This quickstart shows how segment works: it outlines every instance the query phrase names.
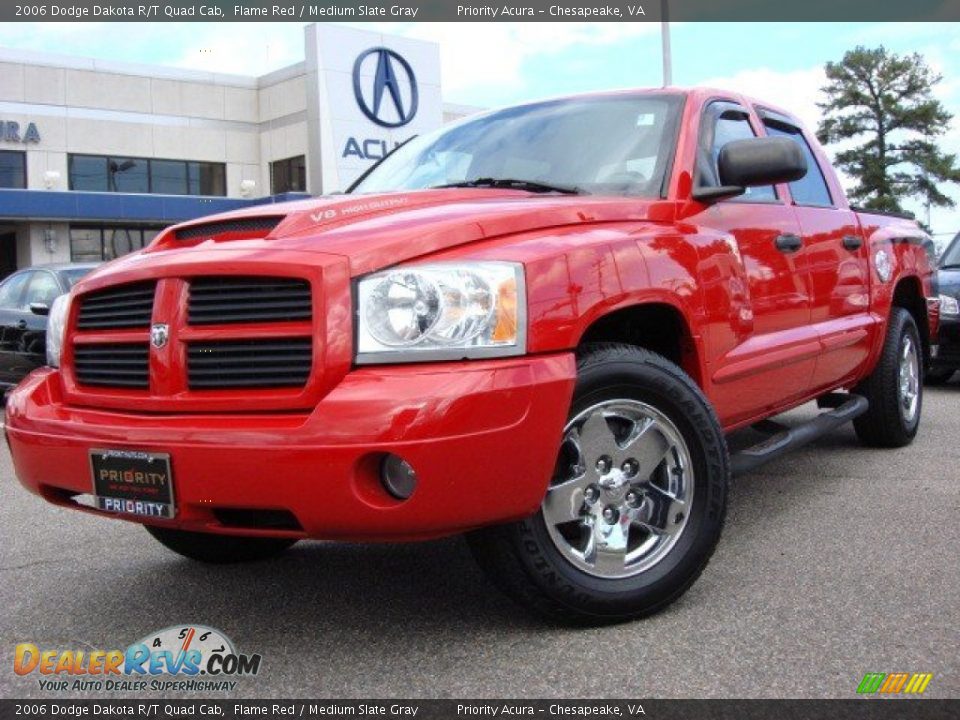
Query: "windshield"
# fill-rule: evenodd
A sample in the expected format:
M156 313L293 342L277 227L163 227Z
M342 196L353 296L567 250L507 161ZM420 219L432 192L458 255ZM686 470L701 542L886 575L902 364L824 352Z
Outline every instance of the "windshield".
M940 267L945 267L960 268L960 232L958 234L944 252L940 262Z
M659 197L672 154L682 97L674 95L627 95L544 102L501 110L465 120L414 139L397 149L350 191L364 193L422 189L454 185L496 186L497 181L513 181L514 188L548 192L556 188L588 193ZM542 187L523 187L524 182Z

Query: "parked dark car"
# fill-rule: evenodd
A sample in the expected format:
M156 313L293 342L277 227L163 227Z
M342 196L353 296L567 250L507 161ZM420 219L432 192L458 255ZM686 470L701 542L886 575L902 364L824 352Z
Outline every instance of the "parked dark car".
M13 273L0 283L0 392L15 385L33 369L45 363L45 342L47 315L54 300L59 296L69 291L73 284L93 269L97 264L58 264L30 267Z
M929 384L940 384L949 381L960 368L960 233L958 233L941 256L938 274L941 306L940 315L940 340L938 353L932 361L926 377Z

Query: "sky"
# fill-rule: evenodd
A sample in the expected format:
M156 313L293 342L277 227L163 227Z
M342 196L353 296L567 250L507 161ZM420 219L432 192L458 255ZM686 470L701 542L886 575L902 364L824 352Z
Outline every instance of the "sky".
M460 23L363 23L357 27L440 42L443 100L491 108L542 97L610 88L656 86L662 84L660 23ZM944 77L934 93L954 116L950 132L939 141L944 149L960 154L960 23L676 23L671 25L674 85L707 85L737 90L785 107L814 128L820 116L816 104L824 80L823 65L857 45L884 46L898 54L918 52ZM247 75L258 75L303 60L303 25L299 23L10 23L0 24L0 46ZM931 228L941 242L960 230L960 186L950 190L959 208L930 211ZM910 208L925 219L926 210L914 203Z

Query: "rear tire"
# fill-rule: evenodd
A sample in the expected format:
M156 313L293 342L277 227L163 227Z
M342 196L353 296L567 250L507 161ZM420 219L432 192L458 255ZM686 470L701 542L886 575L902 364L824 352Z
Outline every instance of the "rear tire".
M911 314L904 309L896 307L891 310L886 336L879 360L874 370L853 392L865 396L869 402L869 410L854 420L854 427L859 439L867 446L894 448L910 445L917 433L922 410L923 392L923 354L919 331Z
M263 560L276 556L296 543L297 539L279 538L249 537L187 531L156 526L144 525L145 529L165 547L189 559L209 564L223 564Z
M523 521L474 531L467 538L477 562L497 585L519 603L555 622L599 625L654 614L680 597L694 582L706 566L719 540L724 520L730 469L725 439L711 406L693 381L680 368L660 356L637 347L615 344L588 345L578 354L578 380L554 475L540 511Z

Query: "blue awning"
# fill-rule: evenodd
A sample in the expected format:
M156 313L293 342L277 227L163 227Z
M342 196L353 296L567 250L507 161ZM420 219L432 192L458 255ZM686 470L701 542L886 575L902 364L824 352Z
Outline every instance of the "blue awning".
M133 222L142 223L154 223L167 225L208 215L256 205L290 201L310 197L305 193L286 193L279 195L249 199L219 197L64 191L13 189L0 189L0 219L13 220Z

